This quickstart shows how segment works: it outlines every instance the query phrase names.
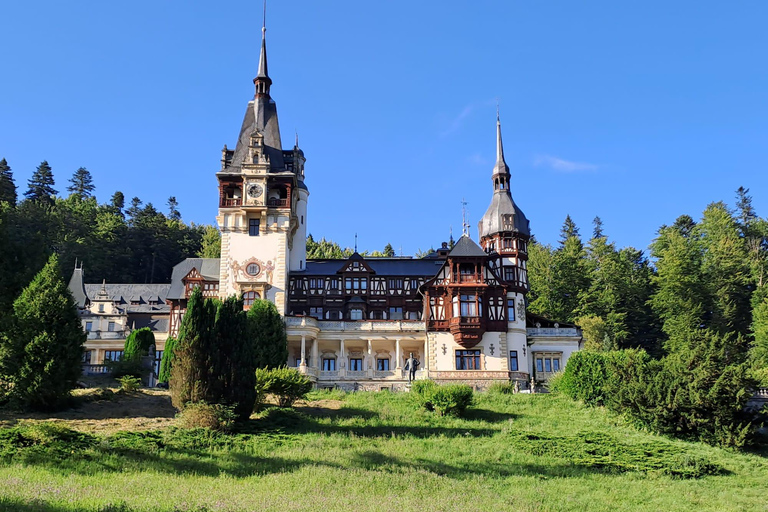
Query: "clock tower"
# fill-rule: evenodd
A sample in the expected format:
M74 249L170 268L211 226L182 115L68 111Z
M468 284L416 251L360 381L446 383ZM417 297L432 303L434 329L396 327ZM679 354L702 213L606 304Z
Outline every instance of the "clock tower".
M217 221L222 236L219 283L219 294L222 298L243 294L247 308L255 298L265 298L273 302L282 314L286 313L286 295L289 272L304 270L306 265L306 221L308 190L304 183L304 154L298 146L298 140L291 150L282 150L276 105L270 95L272 81L268 74L265 32L263 27L258 73L254 80L255 92L253 100L249 101L235 149L231 150L225 145L222 151L221 168L217 175L219 187L219 205Z

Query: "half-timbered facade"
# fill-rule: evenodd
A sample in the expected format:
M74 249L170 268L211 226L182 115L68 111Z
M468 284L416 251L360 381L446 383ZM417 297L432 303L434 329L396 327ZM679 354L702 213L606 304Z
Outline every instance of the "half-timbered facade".
M446 382L463 381L482 388L495 381L519 380L525 389L533 376L543 380L564 366L571 352L578 349L582 337L576 326L560 324L526 314L527 248L530 237L529 222L511 196L511 175L504 158L500 121L496 126L496 162L491 174L492 188L491 204L478 225L479 245L466 232L452 248L445 245L425 258L366 258L357 253L345 259L306 260L306 243L309 191L304 182L305 155L296 142L292 148L283 151L276 106L271 96L272 79L268 76L265 32L263 28L258 73L254 81L254 98L249 101L234 151L224 147L218 172L217 222L222 236L221 257L216 259L195 258L185 260L176 266L165 298L168 335L177 335L190 293L199 286L207 297L243 296L246 309L257 299L272 300L286 320L289 355L286 364L297 367L321 387L340 387L352 389L405 388L404 362L411 354L422 362L416 377Z

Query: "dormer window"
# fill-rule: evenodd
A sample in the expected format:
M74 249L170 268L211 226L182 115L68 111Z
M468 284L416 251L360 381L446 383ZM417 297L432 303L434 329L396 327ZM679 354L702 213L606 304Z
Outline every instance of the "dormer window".
M98 308L98 312L100 313L104 313L105 309L104 306L104 304L99 304Z

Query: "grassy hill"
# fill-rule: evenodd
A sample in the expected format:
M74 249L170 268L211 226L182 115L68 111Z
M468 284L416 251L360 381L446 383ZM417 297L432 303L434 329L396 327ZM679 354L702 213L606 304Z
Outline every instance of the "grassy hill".
M100 418L88 419L88 406L48 423L38 418L15 424L15 419L6 417L0 436L0 511L247 511L251 510L316 511L352 510L359 511L576 511L657 510L686 511L768 510L768 460L762 454L743 454L641 433L604 410L587 408L556 395L480 395L466 418L441 417L415 407L407 394L318 392L294 410L267 409L233 434L223 434L200 430L181 430L168 425L168 404L142 410L144 421L139 424L130 416L143 400L158 400L157 394L113 400L99 409ZM160 428L154 427L151 414L157 414ZM124 430L120 430L120 416L127 416ZM111 422L111 428L99 428L99 422Z

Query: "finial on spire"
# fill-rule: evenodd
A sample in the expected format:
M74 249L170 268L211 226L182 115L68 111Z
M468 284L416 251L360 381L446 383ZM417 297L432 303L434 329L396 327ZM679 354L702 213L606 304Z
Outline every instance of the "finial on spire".
M263 21L262 32L264 33L266 30L266 0L264 0L263 3Z
M296 129L295 134L295 147L298 148L299 146L299 139L298 132Z
M267 57L266 50L266 0L264 0L263 10L264 8L263 16L262 37L257 77L253 79L256 87L256 95L268 96L270 87L272 82L268 75Z
M354 252L356 253L358 250L358 235L359 234L355 233L355 239Z
M469 228L468 215L466 207L467 203L463 197L461 202L462 206L462 236L469 236Z

